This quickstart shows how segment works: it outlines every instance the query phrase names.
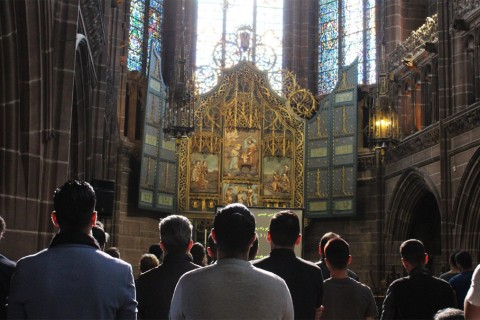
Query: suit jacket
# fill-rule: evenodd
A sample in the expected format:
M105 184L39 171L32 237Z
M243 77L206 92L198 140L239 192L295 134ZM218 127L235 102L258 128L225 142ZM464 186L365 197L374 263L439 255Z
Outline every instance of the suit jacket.
M188 255L184 253L169 253L164 257L163 264L140 275L136 282L137 297L138 301L139 318L144 319L168 319L171 301L175 288L180 277L188 271L201 267L193 263Z
M381 319L432 319L435 313L442 309L450 307L455 307L455 297L454 292L450 285L444 280L434 277L428 273L429 272L420 266L411 270L409 276L395 280L389 287L383 305L383 310Z
M36 254L22 258L18 262L11 283L11 290L9 298L8 313L9 318L21 319L136 319L136 307L134 282L131 265L119 259L114 258L99 250L93 238L85 234L66 235L61 233L54 238L50 247Z
M7 298L9 294L9 291L11 278L15 268L15 263L4 256L0 254L0 304L1 302L0 311L0 319L6 319L7 316L6 312L6 308Z
M269 271L279 276L284 279L290 291L292 297L295 319L314 319L316 308L322 304L323 288L323 277L320 269L314 263L307 261L295 256L294 251L287 249L273 249L269 256L255 261L252 264L256 267Z

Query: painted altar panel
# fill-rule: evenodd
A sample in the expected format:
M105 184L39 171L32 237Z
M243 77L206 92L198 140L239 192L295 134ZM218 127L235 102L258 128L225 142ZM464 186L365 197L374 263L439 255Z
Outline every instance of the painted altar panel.
M179 185L188 185L185 189L178 188L179 195L178 200L179 213L199 213L214 212L215 205L224 205L234 202L239 202L249 206L282 207L303 207L304 185L305 134L305 121L291 109L287 99L278 95L270 87L267 76L250 63L245 61L232 68L224 71L216 87L208 93L201 95L195 110L195 132L190 141L180 141L179 164ZM208 173L202 177L203 172Z

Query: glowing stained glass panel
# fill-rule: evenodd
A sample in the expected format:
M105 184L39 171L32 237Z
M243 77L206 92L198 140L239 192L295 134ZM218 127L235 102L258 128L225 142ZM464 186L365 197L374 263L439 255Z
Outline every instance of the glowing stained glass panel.
M161 42L161 25L163 13L163 0L149 0L148 2L144 0L132 0L130 8L129 50L127 62L127 66L129 70L146 71L148 62L148 57L150 48L151 40L156 38L160 44ZM144 34L145 26L147 26L148 34ZM149 5L148 12L146 6L147 2ZM146 11L149 16L145 16Z
M319 94L326 94L333 90L338 78L338 71L339 67L349 65L358 57L359 61L358 68L359 83L374 83L376 80L376 67L375 63L376 55L375 10L375 0L319 0L319 71L318 88Z
M320 0L319 30L319 94L325 94L331 91L334 87L337 81L338 75L338 0Z

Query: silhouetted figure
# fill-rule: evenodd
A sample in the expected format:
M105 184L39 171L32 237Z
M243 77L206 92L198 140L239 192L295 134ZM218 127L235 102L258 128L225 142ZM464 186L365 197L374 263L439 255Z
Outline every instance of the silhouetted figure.
M49 247L39 253L19 259L12 279L8 310L8 318L17 319L136 319L135 287L131 264L113 258L101 251L91 233L91 228L95 225L97 214L94 210L96 199L93 188L87 182L74 180L67 182L55 191L53 200L54 210L51 215L51 220L60 231L53 239Z
M160 263L161 264L163 260L163 252L159 244L152 244L149 248L149 252L150 254L154 254L156 256Z
M119 249L116 247L109 247L109 248L105 250L105 254L106 253L111 256L115 258L120 259L121 256L120 253Z
M460 272L455 261L455 255L460 252L460 250L456 250L452 252L449 258L449 262L450 270L447 272L440 275L439 278L440 278L448 282L451 278L459 274Z
M201 243L197 242L193 244L191 250L190 248L190 253L192 257L194 263L202 267L207 265L207 259L205 249L204 247Z
M160 245L164 253L163 263L159 266L148 271L140 275L137 280L137 294L139 318L144 319L169 319L170 304L175 288L180 277L187 272L201 267L192 262L189 252L193 244L191 239L192 235L192 226L189 220L182 216L176 215L172 215L162 219L159 225L160 235Z
M428 261L428 256L421 241L415 239L411 239L402 243L400 247L400 251L402 263L408 274L408 276L395 280L389 287L383 305L383 310L381 319L432 319L437 312L442 309L455 306L455 296L452 288L446 281L432 276L424 267Z
M332 319L368 319L372 320L376 317L378 313L373 293L369 287L353 279L348 276L347 267L352 260L348 243L344 240L340 238L334 238L329 241L325 247L325 261L330 271L331 278L324 280L324 298L323 302L324 310L321 318L327 320Z
M92 234L95 239L99 245L102 251L106 250L105 249L106 239L106 234L102 228L96 225L92 227Z
M436 320L463 320L465 319L463 311L459 309L453 308L446 308L439 311L435 314L433 319Z
M268 256L253 262L254 266L274 273L284 279L291 293L294 309L295 319L314 319L322 304L323 284L323 278L321 270L313 263L302 259L296 256L294 250L295 246L301 242L300 225L298 216L292 211L287 210L278 212L272 217L267 234L267 240L270 244L271 248L271 252Z
M139 268L141 273L144 273L160 265L160 263L158 259L155 255L151 254L143 254L140 260Z
M255 232L255 219L252 213L243 205L237 203L228 205L216 213L214 220L214 227L211 232L213 238L217 244L218 259L216 263L187 273L179 280L171 303L170 318L174 320L179 319L224 319L228 318L245 319L293 319L293 307L290 294L284 280L274 274L254 267L248 260L249 249L256 237Z
M325 259L324 250L325 247L328 241L334 238L340 238L340 235L337 234L332 232L328 232L323 235L319 243L318 250L320 256L320 260L316 264L322 271L322 273L324 280L328 279L330 276L330 272L324 260ZM358 281L359 281L359 277L352 270L348 269L347 268L348 275L352 278Z
M469 290L473 274L472 259L471 255L465 251L461 251L455 255L456 264L460 272L459 274L451 278L449 282L455 292L457 300L457 308L464 310L464 301L468 290Z

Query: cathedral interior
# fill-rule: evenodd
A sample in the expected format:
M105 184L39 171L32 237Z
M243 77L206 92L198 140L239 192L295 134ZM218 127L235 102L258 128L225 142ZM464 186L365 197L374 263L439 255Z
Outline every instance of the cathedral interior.
M480 8L478 1L456 0L127 0L5 0L0 2L0 210L8 229L0 245L2 253L14 260L46 248L56 231L50 220L53 191L67 179L88 180L96 190L98 215L110 235L108 246L118 247L122 258L138 270L139 259L158 238L158 221L171 213L187 216L194 225L194 241L205 243L217 208L239 201L261 215L290 208L301 214L303 222L301 256L309 261L318 261L318 242L323 234L333 230L351 244L352 268L377 295L383 294L389 282L404 273L399 256L399 244L408 238L422 239L430 257L428 268L437 275L448 269L448 257L455 248L469 251L476 263L480 258L480 41Z

